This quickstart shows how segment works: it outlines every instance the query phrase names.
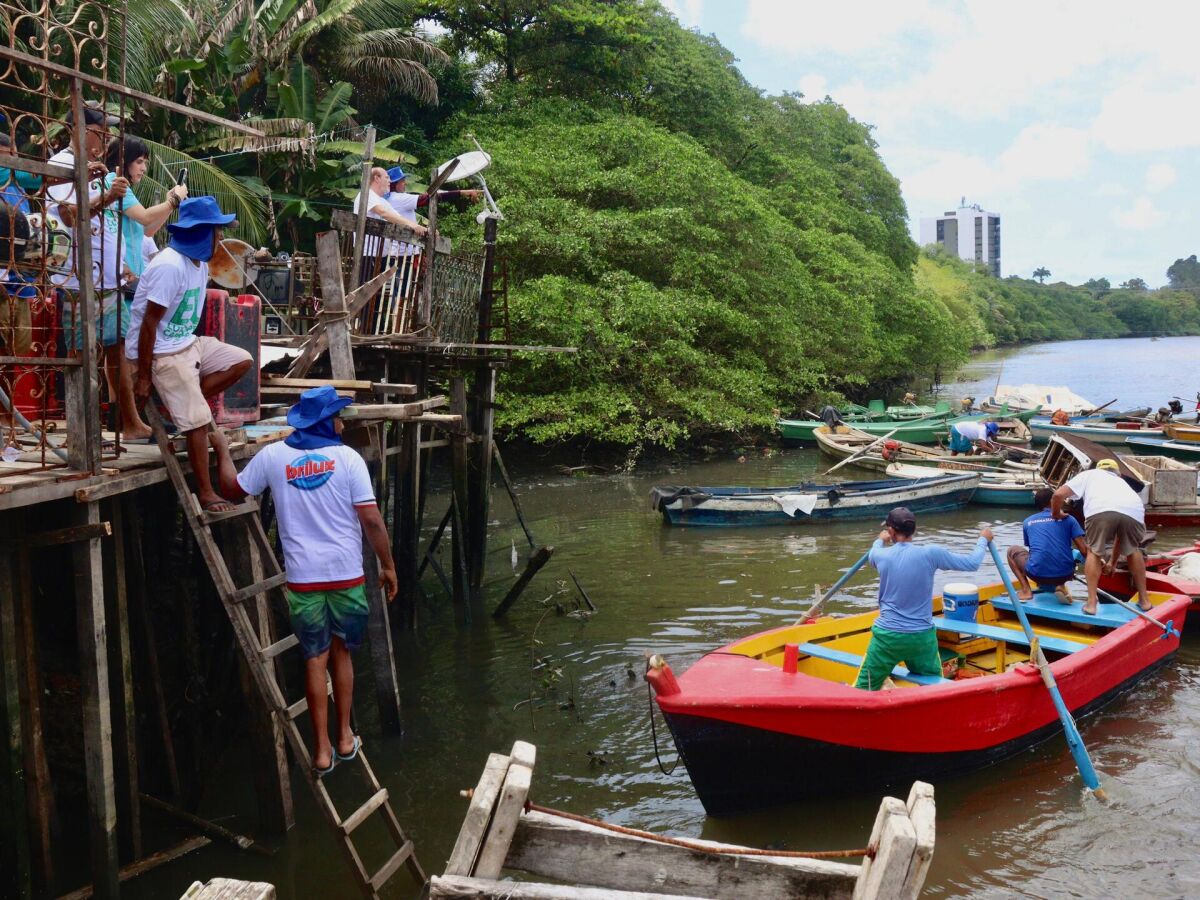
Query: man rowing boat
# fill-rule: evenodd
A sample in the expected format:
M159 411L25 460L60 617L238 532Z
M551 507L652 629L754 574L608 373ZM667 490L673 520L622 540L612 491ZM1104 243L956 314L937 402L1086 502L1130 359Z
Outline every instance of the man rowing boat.
M864 661L854 686L866 690L880 690L897 663L904 662L911 673L925 675L941 675L942 670L932 605L934 575L938 570L977 571L982 562L993 531L984 527L974 550L971 554L956 554L936 545L915 545L912 540L916 530L916 516L906 507L896 507L889 512L881 532L870 550L869 561L880 572L879 615L874 625Z

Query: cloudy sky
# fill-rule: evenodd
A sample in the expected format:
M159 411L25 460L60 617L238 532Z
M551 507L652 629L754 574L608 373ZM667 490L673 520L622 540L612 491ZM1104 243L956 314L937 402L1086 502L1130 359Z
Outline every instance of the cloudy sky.
M1200 3L1157 0L1118 3L1111 0L842 0L833 4L811 0L667 0L683 24L714 35L738 56L740 69L752 83L768 91L798 90L814 101L829 95L859 120L873 125L884 162L901 181L915 239L919 218L957 207L961 197L1003 217L1003 274L1028 276L1039 265L1072 284L1103 275L1115 284L1137 275L1156 287L1165 282L1165 269L1177 258L1200 252L1195 210L1200 196L1194 176L1200 142Z

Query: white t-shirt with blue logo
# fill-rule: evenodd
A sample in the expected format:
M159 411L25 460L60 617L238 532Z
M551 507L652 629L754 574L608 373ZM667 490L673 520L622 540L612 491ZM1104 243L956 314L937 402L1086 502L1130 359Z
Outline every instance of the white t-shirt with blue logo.
M311 450L300 450L280 442L268 446L254 456L238 477L238 484L250 495L258 495L270 488L275 503L289 586L296 590L320 590L346 586L361 580L364 574L362 555L362 532L355 506L375 503L374 491L366 464L358 453L349 447L337 445Z
M195 339L194 333L203 313L208 279L208 262L196 262L184 256L169 246L157 254L146 267L139 280L132 305L129 330L126 342L126 357L137 360L139 337L143 318L149 301L167 309L159 323L154 348L154 356L174 353L187 348Z

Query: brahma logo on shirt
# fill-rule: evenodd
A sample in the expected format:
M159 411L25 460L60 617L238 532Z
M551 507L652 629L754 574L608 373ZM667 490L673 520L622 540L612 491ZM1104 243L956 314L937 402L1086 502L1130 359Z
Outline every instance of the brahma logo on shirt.
M333 459L314 453L308 453L298 457L285 466L285 476L289 486L302 490L314 490L322 486L333 476L336 464Z

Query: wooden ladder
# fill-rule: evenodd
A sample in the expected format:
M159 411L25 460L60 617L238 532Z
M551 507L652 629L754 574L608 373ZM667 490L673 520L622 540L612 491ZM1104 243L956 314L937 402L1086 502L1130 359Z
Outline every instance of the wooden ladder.
M233 628L234 633L262 700L277 718L296 758L301 761L318 805L338 837L363 896L377 899L380 890L403 865L422 886L428 880L416 857L413 842L406 837L389 802L389 791L381 786L362 747L355 758L372 793L365 803L344 818L340 815L321 777L314 774L311 755L296 722L309 706L305 698L289 704L273 671L276 658L300 643L294 634L264 646L245 606L246 601L283 591L287 579L264 529L256 502L250 499L227 512L205 512L191 490L161 418L151 402L145 409L146 418L152 427L168 473ZM211 526L219 524L241 525L261 557L266 578L239 588L214 538ZM396 850L374 875L367 870L352 838L354 832L377 812L381 813Z

